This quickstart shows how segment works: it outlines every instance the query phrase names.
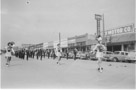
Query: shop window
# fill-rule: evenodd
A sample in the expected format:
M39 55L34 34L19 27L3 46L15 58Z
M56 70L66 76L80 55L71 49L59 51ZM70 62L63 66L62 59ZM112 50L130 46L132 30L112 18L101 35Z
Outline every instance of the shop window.
M131 51L133 51L135 47L134 44L135 43L130 43L128 46L128 50Z
M114 46L113 47L113 51L121 51L121 45L116 45Z
M112 51L112 46L107 46L107 51Z
M128 51L128 45L124 45L124 51Z

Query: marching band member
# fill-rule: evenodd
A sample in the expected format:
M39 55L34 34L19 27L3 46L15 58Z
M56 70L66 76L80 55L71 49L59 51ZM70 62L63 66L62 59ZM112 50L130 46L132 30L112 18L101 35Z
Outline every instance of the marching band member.
M13 46L14 46L12 42L9 42L5 48L6 54L5 52L5 57L7 60L6 65L9 66L10 64L11 58L14 53L15 55L14 49L13 51Z
M62 51L60 47L60 44L57 44L56 53L56 55L58 59L57 64L60 64L61 56Z
M97 64L98 62L98 71L102 72L103 71L103 67L102 69L101 65L103 57L103 51L107 50L106 49L106 48L102 43L102 37L100 35L97 37L98 45L97 43L93 49L93 53L94 51L96 55L96 57L98 60Z

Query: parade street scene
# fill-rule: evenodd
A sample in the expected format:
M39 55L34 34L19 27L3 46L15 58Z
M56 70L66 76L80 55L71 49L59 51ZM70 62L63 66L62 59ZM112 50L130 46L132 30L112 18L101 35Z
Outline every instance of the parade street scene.
M0 51L0 88L3 89L136 89L136 43L135 4L135 0L1 0L1 24Z

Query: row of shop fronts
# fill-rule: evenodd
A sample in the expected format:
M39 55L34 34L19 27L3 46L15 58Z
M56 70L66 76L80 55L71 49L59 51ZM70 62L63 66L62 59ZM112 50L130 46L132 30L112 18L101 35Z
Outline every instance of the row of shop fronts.
M119 27L114 29L108 30L105 31L105 36L103 38L103 45L104 43L107 47L107 50L110 51L133 51L135 50L136 52L136 32L134 28L134 26L132 23L131 25L123 26L124 27ZM91 50L93 46L97 43L96 38L96 36L95 35L87 34L87 33L85 34L76 36L67 38L66 39L62 39L61 38L60 43L62 50L63 51L64 51L68 49L69 50L73 50L75 48L79 50L80 51L86 51ZM55 41L54 41L43 43L38 44L32 47L39 48L48 49L52 49L56 48L58 43L59 43L59 40Z

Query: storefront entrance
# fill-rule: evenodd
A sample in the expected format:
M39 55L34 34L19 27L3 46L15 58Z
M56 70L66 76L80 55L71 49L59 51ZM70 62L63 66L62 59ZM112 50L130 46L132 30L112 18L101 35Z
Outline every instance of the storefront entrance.
M111 52L117 51L121 51L121 45L115 45L111 46L107 46L107 51L113 51Z
M114 46L113 47L113 51L121 51L121 45L116 45Z
M78 51L82 51L85 52L86 50L86 46L78 46L76 47Z

